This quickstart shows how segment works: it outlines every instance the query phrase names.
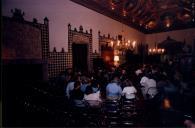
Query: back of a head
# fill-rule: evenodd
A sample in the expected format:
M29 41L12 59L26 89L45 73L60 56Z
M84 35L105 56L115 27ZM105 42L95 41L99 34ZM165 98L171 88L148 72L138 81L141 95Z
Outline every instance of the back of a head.
M91 86L93 87L97 87L95 88L99 87L99 82L98 81L94 79L95 80L92 80Z
M126 79L123 83L125 87L129 86L133 86L132 82L128 79Z
M114 81L112 82L118 82L119 80L119 74L118 73L114 73L113 76L112 80Z
M90 86L86 87L86 89L85 94L89 95L89 94L93 93L92 87Z

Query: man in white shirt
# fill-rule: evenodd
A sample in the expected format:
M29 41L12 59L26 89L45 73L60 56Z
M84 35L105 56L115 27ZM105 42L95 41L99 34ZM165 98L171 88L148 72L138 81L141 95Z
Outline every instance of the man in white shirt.
M68 98L69 100L70 96L70 92L73 91L74 87L74 83L76 82L72 81L68 83L66 89L66 95Z

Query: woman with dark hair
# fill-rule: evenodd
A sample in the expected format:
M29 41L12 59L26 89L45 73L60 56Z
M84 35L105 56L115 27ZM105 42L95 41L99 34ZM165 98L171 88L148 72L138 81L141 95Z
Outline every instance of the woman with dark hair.
M136 97L136 95L135 95L137 92L136 88L133 86L132 82L128 79L127 78L124 82L124 87L125 85L124 89L123 87L122 96L125 96L125 99L135 99Z

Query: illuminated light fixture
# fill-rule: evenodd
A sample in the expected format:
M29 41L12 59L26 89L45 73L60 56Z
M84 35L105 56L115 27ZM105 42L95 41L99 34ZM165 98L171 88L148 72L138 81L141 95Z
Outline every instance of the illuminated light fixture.
M111 8L113 11L115 9L113 5Z
M111 47L113 47L114 43L115 42L111 41Z
M120 56L116 55L114 57L114 65L118 67L119 65L119 57Z
M168 109L171 108L171 104L169 99L165 98L163 101L163 107L164 109Z
M172 25L170 23L166 23L166 27L168 28Z
M161 50L163 54L165 51L165 49L164 49Z
M147 51L149 51L149 54L163 54L165 51L165 49L157 48L152 48L154 49L151 48Z
M136 45L136 41L133 41L132 44L133 49L134 49Z
M156 21L153 19L152 19L146 24L145 28L148 29L154 29L157 25Z
M110 57L109 56L105 56L105 61L110 61Z
M125 50L129 50L134 51L136 47L137 42L136 41L132 41L132 42L129 40L125 41L125 39L121 40L123 39L117 38L119 39L115 41L111 40L110 42L110 46L115 50L113 51L123 51L124 53Z
M123 16L127 16L127 13L124 9L123 12Z
M117 62L119 61L119 56L117 55L115 56L114 57L114 61Z
M130 40L128 40L127 46L130 46Z
M169 12L166 12L160 16L161 18L162 24L163 22L164 27L169 28L172 26L175 19L175 15L173 13Z
M117 41L117 46L120 46L120 40Z
M111 9L114 10L115 10L115 4L111 2Z
M140 21L139 22L140 26L144 25L144 21L142 20Z

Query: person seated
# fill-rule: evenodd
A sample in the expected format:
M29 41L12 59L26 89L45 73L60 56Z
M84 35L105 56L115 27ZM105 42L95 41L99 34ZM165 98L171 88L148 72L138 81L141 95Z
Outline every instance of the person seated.
M151 78L151 79L145 76L144 77L143 76L140 82L140 83L142 86L141 91L142 89L142 93L144 97L144 99L148 99L149 97L152 98L157 94L156 81L155 80Z
M91 86L88 86L86 89L86 91L84 95L84 99L89 105L89 106L93 107L96 106L96 107L100 106L102 101L100 97L100 91L94 92L93 91Z
M74 90L74 86L75 80L72 75L70 79L68 82L67 86L65 86L65 93L68 99L70 99L70 92Z
M91 83L89 78L88 77L83 75L81 78L81 90L84 94L88 85L89 87Z
M136 95L137 91L135 87L133 86L132 82L128 79L127 78L124 82L125 87L124 88L122 92L122 96L125 96L125 99L129 100L137 98L136 97Z
M84 94L81 90L80 88L81 84L80 81L76 81L74 84L74 89L71 93L70 100L71 98L72 104L73 106L78 107L85 107L86 105L83 99L84 98Z
M94 79L91 84L92 91L95 93L99 91L100 91L100 85L98 81Z
M110 100L120 100L122 91L122 89L118 83L119 83L119 78L116 74L113 78L113 80L109 83L108 84L106 87L106 98Z

